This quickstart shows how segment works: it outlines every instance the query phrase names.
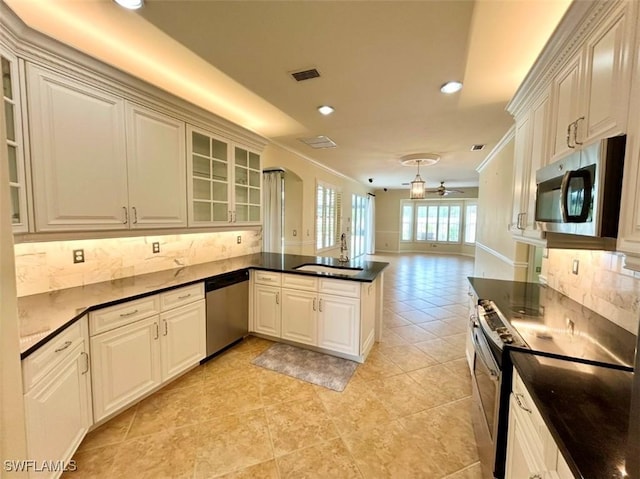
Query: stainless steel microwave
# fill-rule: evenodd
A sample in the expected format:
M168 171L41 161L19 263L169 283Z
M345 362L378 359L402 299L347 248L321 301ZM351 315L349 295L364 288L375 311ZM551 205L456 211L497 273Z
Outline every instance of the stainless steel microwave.
M576 235L579 243L580 237L617 239L626 138L624 135L601 140L539 170L536 175L537 191L536 200L535 219L547 233L547 247L573 247L570 241L564 245L549 244L559 238L566 240L559 235Z

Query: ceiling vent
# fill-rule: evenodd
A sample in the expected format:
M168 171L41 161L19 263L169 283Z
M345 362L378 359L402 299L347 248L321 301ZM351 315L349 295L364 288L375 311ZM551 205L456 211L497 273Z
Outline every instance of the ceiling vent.
M307 80L320 77L320 74L317 69L313 68L312 69L302 70L298 71L290 72L291 76L298 82Z
M473 151L478 151L483 150L486 145L482 144L476 144L472 145L470 150Z
M316 137L302 138L298 138L298 140L315 149L334 148L338 145L332 140L326 136L314 136Z

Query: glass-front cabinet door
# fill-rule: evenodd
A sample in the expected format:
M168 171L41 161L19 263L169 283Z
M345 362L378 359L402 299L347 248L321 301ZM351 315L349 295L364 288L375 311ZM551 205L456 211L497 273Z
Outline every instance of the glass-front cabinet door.
M261 181L262 177L260 159L260 155L254 152L238 146L234 146L234 158L235 162L234 171L234 195L235 199L233 221L237 223L259 223L261 220Z
M27 232L28 228L24 163L24 156L21 115L17 58L7 52L0 50L0 55L2 75L3 99L3 104L5 119L7 157L9 164L9 174L11 205L11 217L14 232Z
M232 210L230 194L230 170L229 144L224 140L208 132L188 126L187 132L188 138L188 144L189 182L188 186L189 196L189 226L201 226L227 224L232 221Z

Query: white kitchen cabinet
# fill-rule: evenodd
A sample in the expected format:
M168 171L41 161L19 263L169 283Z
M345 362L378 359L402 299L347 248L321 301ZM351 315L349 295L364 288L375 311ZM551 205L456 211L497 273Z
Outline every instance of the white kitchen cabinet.
M98 335L91 338L93 389L94 421L98 422L124 408L142 396L158 387L162 383L161 372L158 316L153 316Z
M281 322L281 338L304 344L313 345L317 345L317 308L318 300L316 292L301 291L289 289L282 289Z
M329 295L319 295L318 300L317 343L319 347L351 355L360 355L360 299L356 298L344 297Z
M124 101L119 97L40 67L27 64L27 92L28 96L35 225L37 231L106 229L128 229L128 208L124 105Z
M162 381L165 382L175 377L201 360L206 356L206 322L202 319L206 317L205 299L160 314L161 338L161 357Z
M280 301L281 287L267 286L260 284L255 284L253 293L254 301L254 308L253 329L255 332L264 334L275 337L281 337L281 306Z
M65 465L71 458L92 424L91 382L90 375L86 318L84 318L23 361L24 384L27 389L24 396L27 437L28 458L41 464L45 461L62 461ZM32 474L39 478L51 478L61 476L62 469Z
M149 109L126 102L126 113L127 173L130 217L129 221L131 228L187 227L187 203L185 141L185 123Z
M588 144L596 140L627 132L627 117L632 66L631 52L635 11L634 2L621 2L611 11L599 18L597 25L584 40L582 45L553 80L553 136L552 159L556 160L584 144Z
M2 83L3 89L2 96L5 119L6 144L9 167L9 184L12 228L14 233L28 232L29 223L27 205L27 176L25 170L24 142L22 126L21 84L19 80L17 57L0 46L0 56L2 75Z
M512 194L512 221L510 227L511 232L515 236L521 236L526 224L526 209L528 202L528 181L530 165L530 127L531 123L528 114L520 118L516 118L515 136L513 189Z
M227 140L211 132L189 125L187 129L188 145L188 182L189 226L206 226L227 225L231 223L259 224L261 220L261 187L262 175L259 153L231 143Z

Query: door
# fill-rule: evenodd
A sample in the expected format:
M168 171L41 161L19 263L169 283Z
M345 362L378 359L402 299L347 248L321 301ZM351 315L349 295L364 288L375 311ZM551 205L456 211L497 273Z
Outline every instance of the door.
M187 223L186 160L185 155L185 123L162 114L127 102L126 108L128 188L129 192L130 222L132 228L185 227Z
M234 146L234 188L233 193L234 197L233 218L233 223L259 224L262 218L261 213L261 188L262 176L260 155L242 147Z
M554 81L553 87L554 91L554 108L552 148L552 160L557 159L573 149L569 146L576 146L576 136L579 140L585 135L579 130L584 127L583 119L575 123L579 117L580 81L580 73L582 58L582 54L577 54L560 73Z
M163 383L176 376L198 362L205 357L206 349L206 321L205 300L200 300L194 303L160 314L162 379Z
M359 351L360 300L357 298L340 297L328 295L320 295L318 303L318 346L347 354L358 355Z
M318 301L316 293L294 290L282 289L282 324L281 337L289 340L311 345L316 345L317 338L316 329L316 313Z
M511 232L517 235L521 235L526 226L527 218L527 214L529 178L531 153L530 136L531 121L529 115L516 119L514 163L514 176L512 198L512 217Z
M37 460L40 465L44 461L61 461L68 462L84 437L92 423L91 412L91 398L88 359L85 350L86 344L82 341L70 355L45 378L25 395L25 409L29 459ZM61 470L39 473L36 477L59 477Z
M255 332L261 333L272 336L280 337L281 333L281 319L280 288L256 284L254 288L254 328Z
M161 384L161 378L158 315L95 336L91 338L94 417L96 422L121 409Z
M27 92L29 108L32 173L36 231L121 229L128 228L127 215L127 175L123 100L111 94L38 67L27 64Z

